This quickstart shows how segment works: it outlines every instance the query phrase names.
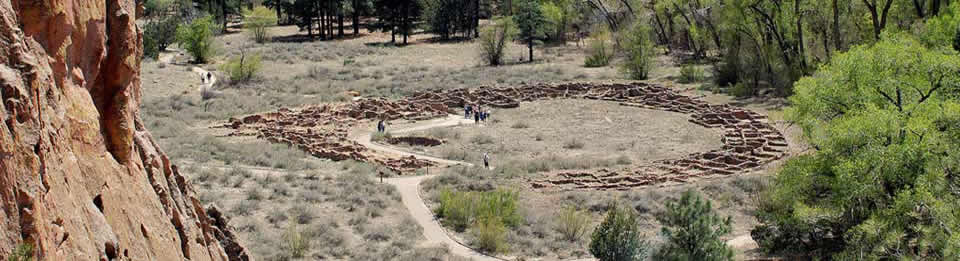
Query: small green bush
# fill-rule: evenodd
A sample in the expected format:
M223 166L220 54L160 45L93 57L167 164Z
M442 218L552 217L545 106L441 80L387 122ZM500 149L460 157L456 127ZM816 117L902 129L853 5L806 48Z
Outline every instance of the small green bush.
M713 210L710 201L704 199L696 192L688 189L679 200L671 200L666 203L666 212L656 218L663 226L661 234L666 238L666 244L660 248L654 256L654 260L695 260L716 261L733 260L733 252L721 237L731 232L731 217L722 218Z
M706 79L705 72L702 68L696 66L690 65L685 65L681 67L680 73L681 75L679 81L681 83L692 83L702 81L705 77Z
M207 16L196 19L191 23L187 25L176 28L176 39L179 44L183 48L194 57L194 62L201 63L206 63L215 55L214 36L214 29L217 25L214 25L212 16Z
M628 156L624 155L620 155L615 159L615 163L618 165L627 165L632 164L632 161Z
M754 88L748 84L741 82L728 87L727 92L729 94L736 97L748 97L752 96L756 93Z
M16 246L11 254L7 257L7 261L30 261L34 260L34 245L27 243L21 243Z
M610 39L609 33L605 30L601 30L597 32L590 38L588 47L590 52L589 56L585 59L585 67L603 67L609 65L613 55L613 50L609 47L607 43Z
M371 140L374 142L384 142L388 139L392 138L393 137L391 133L389 132L375 132L371 134Z
M497 219L504 224L511 227L519 225L523 218L519 211L517 203L517 193L509 190L499 190L482 192L468 191L455 191L448 188L444 188L439 193L437 197L439 205L435 212L442 219L442 223L447 226L453 227L456 231L463 231L474 222L481 219Z
M640 236L641 230L637 221L637 215L632 209L613 206L608 212L606 217L600 225L593 232L589 246L589 252L601 261L623 261L644 260L649 250L646 241L642 240Z
M497 218L482 218L476 222L474 222L470 229L470 233L474 239L474 243L480 250L495 253L507 252L506 235L507 229L501 220Z
M589 216L588 214L578 210L575 207L569 206L560 210L556 218L557 229L566 240L575 242L581 239L587 231L589 223Z
M626 54L625 60L621 67L621 71L625 73L630 78L636 80L644 80L649 77L649 73L652 69L654 65L654 57L655 47L650 35L650 29L644 22L639 21L634 24L631 30L626 36L624 47Z
M222 65L222 70L228 74L231 81L238 82L247 82L254 78L258 74L262 67L260 54L256 54L247 56L241 48L241 53L239 57L232 58Z
M277 23L276 13L268 8L263 6L259 6L252 9L244 10L243 16L244 26L247 28L251 38L258 43L264 43L270 38L266 28Z

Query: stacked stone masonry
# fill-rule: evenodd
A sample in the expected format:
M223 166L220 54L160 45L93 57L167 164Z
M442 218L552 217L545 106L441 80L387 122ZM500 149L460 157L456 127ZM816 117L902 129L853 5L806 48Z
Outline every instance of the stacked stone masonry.
M395 171L406 172L435 165L430 162L414 158L385 158L348 139L348 130L365 120L388 119L422 120L442 117L469 104L475 104L496 108L517 108L523 102L551 99L589 99L616 102L620 105L689 114L689 121L704 127L723 130L722 147L711 151L690 154L679 158L640 164L625 170L602 169L549 173L543 178L529 181L533 188L545 190L550 189L621 190L670 182L679 183L702 177L742 173L783 157L788 144L781 133L767 122L766 117L752 111L728 105L714 105L695 98L682 95L671 89L645 83L611 84L570 83L529 85L514 87L487 87L420 92L395 102L381 99L362 99L348 104L312 106L296 111L284 110L232 119L227 126L235 130L232 135L254 135L268 140L295 145L318 157L339 160L350 159L381 164Z

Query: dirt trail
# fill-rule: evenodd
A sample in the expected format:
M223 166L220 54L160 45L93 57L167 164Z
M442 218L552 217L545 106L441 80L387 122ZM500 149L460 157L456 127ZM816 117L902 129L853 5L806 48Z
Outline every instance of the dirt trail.
M437 175L424 175L420 176L389 178L384 180L390 184L396 186L401 196L402 202L410 212L412 217L423 229L423 234L427 241L419 243L423 246L438 245L446 245L452 254L476 260L507 260L501 258L490 256L471 249L460 242L452 238L435 218L431 210L426 206L419 189L421 182ZM467 162L448 160L410 152L393 147L382 145L372 142L371 137L372 131L365 129L351 134L348 138L374 150L383 153L393 154L401 156L414 156L421 159L433 161L445 166L459 165L470 166L475 165ZM451 115L445 118L427 121L410 127L388 131L393 134L406 133L425 130L432 128L455 126L459 124L472 124L473 122L458 115ZM751 249L756 247L756 243L752 239L749 234L735 236L726 243L736 249ZM597 260L592 258L583 258L570 261L580 261Z
M407 208L413 218L423 229L423 235L427 240L420 245L446 245L452 254L474 260L505 260L480 253L451 238L434 217L433 213L425 204L420 194L419 186L422 181L436 175L424 175L422 176L403 177L384 179L388 183L396 186L401 196L402 202ZM371 140L372 131L364 130L351 134L349 138L373 150L383 153L393 154L406 157L411 155L421 159L433 161L447 166L456 165L474 166L467 162L449 160L412 153L395 148L374 143ZM471 122L460 116L452 115L445 118L424 122L415 126L395 130L389 132L395 134L419 131L437 127L447 127Z
M158 62L168 64L172 64L175 56L177 52L165 52L160 54L158 58ZM214 87L218 80L216 75L211 73L211 78L209 81L203 80L201 81L205 84L198 86L197 92L202 92L204 88L210 88ZM200 67L195 66L190 69L199 75L203 79L205 79L206 75L211 72L205 69Z

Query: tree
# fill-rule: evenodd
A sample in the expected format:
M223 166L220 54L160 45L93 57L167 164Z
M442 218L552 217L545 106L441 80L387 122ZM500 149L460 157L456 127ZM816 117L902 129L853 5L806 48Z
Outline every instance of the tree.
M260 54L249 55L247 57L245 47L240 47L240 56L232 58L221 66L221 70L225 72L229 75L231 81L238 82L245 82L249 81L255 77L262 67Z
M632 209L615 206L608 211L606 217L598 227L592 233L589 250L592 255L602 261L623 261L644 260L648 250L646 242L640 238L640 233L641 229L637 221L636 213Z
M415 23L419 18L422 13L422 9L421 2L416 0L375 0L375 14L378 22L368 25L371 30L387 31L391 31L391 43L396 43L396 35L399 34L403 37L403 44L407 44L407 38L413 31Z
M144 56L156 59L158 58L160 52L165 51L168 46L176 41L176 36L179 23L179 18L177 17L170 16L148 21L145 26L143 35L144 49Z
M761 224L752 231L753 238L768 252L782 252L844 260L858 259L959 260L960 230L960 174L960 68L960 58L952 50L928 49L910 36L902 33L883 36L876 44L855 47L838 56L812 76L800 79L786 116L803 129L804 136L817 151L790 159L778 174L757 215Z
M480 7L475 4L475 0L423 0L424 19L430 31L440 36L441 40L449 40L451 36L459 34L465 38L469 37L477 30L475 20L475 8Z
M277 18L272 10L262 6L258 6L253 9L248 9L244 11L244 26L249 30L251 37L258 43L263 43L267 41L269 36L267 31L267 27L277 23Z
M512 19L508 17L498 19L491 25L486 26L482 29L478 43L480 45L481 55L482 59L492 66L497 66L503 63L503 57L507 46L512 40L516 30L515 26Z
M574 1L570 0L552 0L550 1L545 1L542 6L544 16L552 29L550 33L554 34L551 36L552 40L562 43L566 43L566 35L572 21L576 20L578 16Z
M529 62L533 62L533 47L536 41L540 38L543 33L543 25L546 23L538 0L518 0L515 7L516 14L514 18L517 24L519 31L519 37L527 44L529 52Z
M666 203L666 212L656 218L663 226L661 234L667 241L657 252L654 256L654 260L697 260L710 261L733 260L733 252L721 238L731 231L731 217L721 218L712 208L711 203L692 190L687 190L679 200L671 200Z
M194 57L194 62L201 63L206 63L213 55L215 51L213 33L214 28L213 19L210 15L195 20L188 25L177 27L176 39L182 48L183 48Z
M648 78L649 73L654 65L655 47L650 34L650 30L644 22L638 21L626 36L627 40L625 41L624 50L626 54L625 60L621 68L631 79L640 80L644 80Z

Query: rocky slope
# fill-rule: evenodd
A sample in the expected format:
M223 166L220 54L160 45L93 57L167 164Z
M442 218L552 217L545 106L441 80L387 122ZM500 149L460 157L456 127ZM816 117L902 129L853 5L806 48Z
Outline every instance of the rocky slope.
M0 133L0 198L3 210L0 215L0 257L8 256L17 245L35 245L34 255L40 260L247 260L245 250L234 241L223 216L216 209L205 210L197 200L190 186L153 140L139 119L141 34L135 23L137 6L135 0L45 0L0 1L0 93L2 97Z

